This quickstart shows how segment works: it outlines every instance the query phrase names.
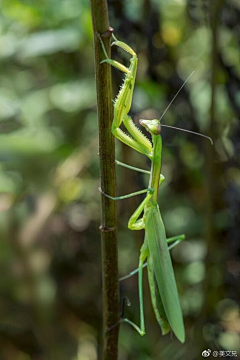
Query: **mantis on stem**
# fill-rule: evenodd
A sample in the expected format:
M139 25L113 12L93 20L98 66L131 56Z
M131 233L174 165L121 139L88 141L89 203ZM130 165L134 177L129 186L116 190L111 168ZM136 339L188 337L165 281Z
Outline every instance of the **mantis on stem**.
M126 74L124 82L114 103L114 117L112 125L112 133L118 139L135 150L148 157L151 161L151 171L142 170L116 161L118 165L124 166L134 170L150 174L149 184L148 188L128 195L117 197L113 197L100 190L107 197L114 200L122 200L139 194L146 193L146 197L138 207L130 218L128 224L128 228L132 230L145 230L145 239L140 251L139 265L138 269L126 276L120 279L121 281L138 272L140 311L140 327L125 317L122 321L127 322L137 330L140 335L145 335L145 330L143 300L142 277L144 262L147 258L148 277L152 303L156 318L161 328L163 335L167 334L171 329L179 340L183 343L185 340L185 333L182 314L169 249L176 245L181 241L185 239L185 235L180 235L167 239L164 225L162 219L157 201L159 187L164 180L164 178L161 174L162 142L161 133L161 125L160 120L139 120L140 124L151 134L152 140L152 144L135 125L128 114L131 106L137 68L138 59L136 53L125 43L117 40L113 34L114 41L112 44L120 47L131 55L130 64L129 68L114 60L108 58L102 39L99 34L99 38L106 58L101 63L107 63L115 67ZM122 122L132 138L120 129ZM169 248L168 243L173 243ZM140 216L143 211L143 217Z

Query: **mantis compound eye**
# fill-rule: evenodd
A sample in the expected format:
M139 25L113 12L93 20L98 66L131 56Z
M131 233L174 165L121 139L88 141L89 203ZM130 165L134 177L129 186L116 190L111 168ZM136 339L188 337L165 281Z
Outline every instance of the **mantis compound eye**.
M159 134L161 134L161 126L160 121L157 128L158 135Z
M161 126L160 121L156 119L152 120L148 120L140 119L139 121L140 125L144 126L148 132L149 131L151 134L155 135L159 135L161 132Z

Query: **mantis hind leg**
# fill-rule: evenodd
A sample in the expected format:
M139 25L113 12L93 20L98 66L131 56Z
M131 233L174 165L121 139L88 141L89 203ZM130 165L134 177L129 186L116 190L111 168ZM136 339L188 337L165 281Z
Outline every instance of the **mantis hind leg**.
M139 293L140 313L140 327L125 317L122 321L126 322L135 328L142 337L145 333L145 325L144 316L143 297L143 291L142 280L143 266L144 262L149 254L148 248L145 242L144 243L141 249L139 261L139 269L138 267L139 273L138 279Z
M167 243L170 244L168 243L174 242L174 243L168 246L168 250L170 250L172 249L180 243L180 242L185 240L185 235L181 234L183 235L180 235L173 237L167 239ZM122 281L127 279L131 277L139 272L139 268L136 269L132 271L128 274L120 278L119 277L119 281ZM148 263L146 261L143 265L143 268L147 267Z
M178 236L171 237L167 239L167 243L171 243L177 241L181 241L185 240L186 237L185 234L180 234L182 235L176 235Z
M180 234L182 235L175 236L167 239L167 243L170 244L172 244L168 246L169 251L170 250L180 243L180 242L185 240L186 236L184 234Z

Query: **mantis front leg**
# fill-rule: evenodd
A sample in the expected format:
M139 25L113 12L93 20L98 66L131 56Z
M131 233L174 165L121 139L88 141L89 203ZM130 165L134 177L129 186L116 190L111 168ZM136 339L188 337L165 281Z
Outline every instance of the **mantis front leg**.
M116 45L120 47L127 52L132 56L130 60L130 66L131 67L127 68L118 62L108 58L104 45L100 36L99 35L99 39L101 43L106 59L101 62L106 62L115 67L126 74L124 82L122 87L114 103L114 117L112 125L112 132L114 136L127 145L131 147L137 151L147 156L151 159L152 157L152 145L151 143L134 124L130 116L128 116L131 107L137 69L138 58L135 52L126 44L118 40L113 36L115 40L112 45ZM123 132L120 127L123 122L125 127L132 136L132 138Z

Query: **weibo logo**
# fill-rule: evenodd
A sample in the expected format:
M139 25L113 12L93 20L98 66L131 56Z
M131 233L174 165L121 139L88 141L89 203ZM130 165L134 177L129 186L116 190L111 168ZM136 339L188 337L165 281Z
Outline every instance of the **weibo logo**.
M202 356L205 357L209 357L211 353L211 350L210 349L206 349L208 350L205 350L202 352Z

